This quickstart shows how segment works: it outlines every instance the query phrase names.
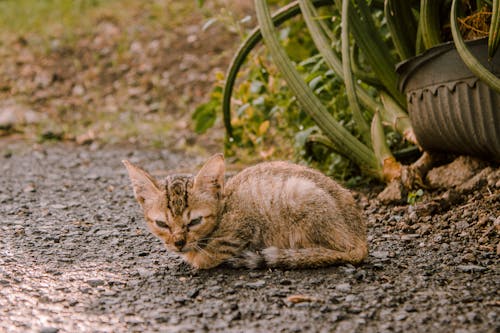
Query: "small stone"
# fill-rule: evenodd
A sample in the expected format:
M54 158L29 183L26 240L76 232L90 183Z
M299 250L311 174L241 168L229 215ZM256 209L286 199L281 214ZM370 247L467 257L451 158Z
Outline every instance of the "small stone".
M492 173L492 169L493 168L487 167L459 186L457 188L458 191L462 193L469 193L479 189L480 188L487 184L487 177Z
M371 256L376 258L379 259L384 259L388 258L389 254L389 252L387 251L372 251L371 254Z
M385 204L400 203L404 202L406 197L406 192L404 188L399 180L395 180L390 182L383 191L379 193L377 197L381 202Z
M412 304L408 304L404 306L403 309L407 312L415 312L417 309Z
M100 176L94 173L89 173L91 174L86 175L86 179L91 180L96 180L100 179Z
M450 163L446 165L435 168L429 171L427 175L427 180L432 188L447 188L447 189L456 187L471 179L478 170L483 166L483 162L478 159L473 158L469 156L460 156Z
M51 327L44 327L40 329L39 333L58 333L60 329L59 328Z
M401 236L401 240L404 241L408 242L420 237L420 234L405 234Z
M474 262L476 259L474 255L475 254L469 253L467 253L462 256L462 261L465 262Z
M335 289L338 291L343 292L349 292L351 289L351 285L348 283L344 283L336 285Z
M358 296L351 294L350 294L345 297L345 302L351 303L356 301L360 298Z
M174 301L179 304L183 305L187 303L189 300L187 298L183 297L174 297Z
M210 292L210 294L215 295L220 293L223 292L224 288L219 285L215 285L217 286L211 286L207 288L208 289L206 290Z
M340 312L339 311L335 311L333 312L332 312L330 317L331 321L336 322L343 320L345 316Z
M279 281L280 285L288 286L292 284L292 281L288 279L283 279Z
M264 280L258 280L254 282L250 282L246 284L247 287L253 289L258 289L263 287L267 284L266 283Z
M199 288L195 288L197 289L193 289L188 292L187 295L190 298L196 298L199 294L201 289Z
M481 272L487 270L487 268L485 267L480 266L476 265L459 265L458 264L457 269L463 272L473 273L474 272Z
M242 316L241 312L240 311L236 311L230 315L229 320L230 321L236 321L241 320Z
M471 312L466 313L465 315L468 321L471 323L479 322L480 320L480 318L476 312L471 311Z
M440 206L441 211L442 210L447 210L452 206L460 202L463 198L464 197L455 190L451 189L452 190L448 190L435 200Z
M72 89L72 94L76 96L83 96L85 93L85 89L82 85L76 84Z
M498 315L495 311L492 311L488 312L487 316L489 320L494 321L497 319Z
M105 284L105 281L101 279L91 279L86 281L86 283L90 285L90 286L95 288L96 287L101 286Z
M397 321L401 321L405 320L408 316L409 315L405 312L399 312L401 313L397 313L394 317L395 320Z
M167 323L169 320L169 318L167 314L159 314L154 317L154 318L157 323Z
M34 183L30 183L23 188L23 192L28 193L36 192L36 187Z
M8 195L4 194L0 194L0 203L6 203L6 202L11 200L11 197Z
M66 205L60 204L54 204L50 206L51 208L56 209L66 209L67 207Z
M492 187L500 188L500 168L497 168L496 170L492 172L488 175L487 180L489 186Z
M421 223L419 226L418 231L420 235L425 235L429 234L432 230L432 225L428 223Z
M355 280L361 281L365 279L367 275L367 272L365 270L361 269L362 270L358 270L354 275L354 277L357 279Z
M468 228L469 227L469 223L467 221L463 220L459 221L455 224L455 225L458 230L464 230Z

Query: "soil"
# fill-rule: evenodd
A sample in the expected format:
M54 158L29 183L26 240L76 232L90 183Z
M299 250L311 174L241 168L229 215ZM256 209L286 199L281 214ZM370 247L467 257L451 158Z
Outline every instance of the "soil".
M146 2L128 2L125 8L114 8L112 3L101 11L86 18L90 26L75 27L70 37L63 34L40 36L36 33L21 35L10 34L5 37L5 46L0 51L0 136L19 134L34 140L63 140L86 144L94 142L129 142L140 145L167 146L181 150L197 147L220 148L224 132L218 129L205 136L195 135L190 122L192 114L198 105L209 100L215 82L220 81L233 54L242 40L234 25L224 21L239 20L252 11L248 0L207 2L201 9L194 2L182 5L170 0L164 0L154 4ZM255 26L255 18L238 25L243 30ZM212 25L206 25L212 19Z
M500 218L500 180L498 168L483 169L483 179L471 185L448 190L427 191L416 204L382 205L375 196L381 189L357 189L354 194L368 221L370 255L360 267L344 265L321 269L292 271L275 269L251 270L223 267L205 271L193 270L163 248L162 244L147 231L138 205L135 201L121 159L126 158L160 174L167 170L196 170L202 161L200 157L163 150L139 150L132 146L107 146L96 149L64 143L40 146L27 146L16 141L0 153L0 207L1 220L0 257L0 332L11 332L285 332L496 332L500 330L499 307L500 274L498 262Z

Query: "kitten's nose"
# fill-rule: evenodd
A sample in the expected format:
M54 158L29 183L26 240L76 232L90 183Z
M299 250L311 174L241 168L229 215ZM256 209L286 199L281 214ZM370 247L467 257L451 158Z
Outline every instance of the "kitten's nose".
M181 239L176 241L175 240L174 244L179 250L183 248L182 247L186 244L186 240L185 239Z

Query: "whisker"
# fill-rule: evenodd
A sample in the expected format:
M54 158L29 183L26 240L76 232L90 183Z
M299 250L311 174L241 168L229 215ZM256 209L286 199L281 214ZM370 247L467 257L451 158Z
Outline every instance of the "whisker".
M214 259L214 255L209 252L206 250L202 248L197 245L195 245L195 249L199 252L203 253L204 254L208 257L212 259L213 257Z

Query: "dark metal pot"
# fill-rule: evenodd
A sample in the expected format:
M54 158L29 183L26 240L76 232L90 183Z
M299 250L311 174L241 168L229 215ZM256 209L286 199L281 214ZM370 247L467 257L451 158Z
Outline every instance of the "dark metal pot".
M472 74L462 61L455 48L453 43L449 42L430 49L418 56L398 64L397 71L400 76L399 88L406 93L409 114L415 134L419 143L426 151L442 151L473 155L489 159L500 161L500 96ZM487 59L487 38L467 42L468 48L481 62L488 69L500 77L500 51L489 63Z

